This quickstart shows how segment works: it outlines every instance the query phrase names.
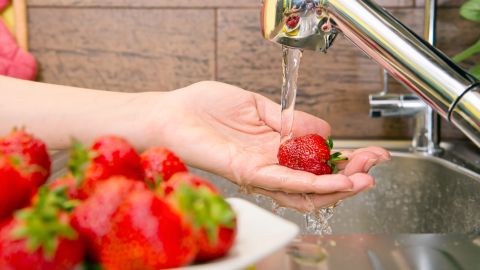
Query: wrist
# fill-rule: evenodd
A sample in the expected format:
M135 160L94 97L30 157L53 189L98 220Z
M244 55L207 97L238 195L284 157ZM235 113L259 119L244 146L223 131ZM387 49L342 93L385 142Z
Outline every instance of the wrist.
M142 151L150 147L157 146L167 146L169 139L172 135L170 130L171 121L169 121L174 110L173 106L178 106L178 100L173 99L174 92L146 92L144 93L138 93L137 102L131 107L136 107L138 110L131 113L136 116L135 122L140 123L138 135L137 133L138 138L135 138L136 146L139 151Z

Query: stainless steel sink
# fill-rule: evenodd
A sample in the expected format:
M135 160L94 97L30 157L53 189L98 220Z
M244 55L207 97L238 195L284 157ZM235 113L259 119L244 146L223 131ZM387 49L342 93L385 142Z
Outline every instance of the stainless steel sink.
M450 163L438 158L430 158L409 154L395 153L392 161L374 168L371 174L376 177L377 183L376 188L345 201L337 210L330 222L336 233L362 232L373 233L463 233L480 232L480 211L478 211L480 204L480 175Z
M335 209L335 213L330 222L334 234L357 233L382 233L386 234L411 233L480 233L480 174L466 167L477 168L480 161L477 149L473 146L455 145L445 145L447 150L442 158L420 155L404 152L392 152L393 156L392 160L376 167L370 172L377 180L376 188L346 200ZM195 172L201 174L210 179L228 196L242 197L270 210L276 206L269 199L257 196L241 194L237 186L219 177L199 171ZM300 225L304 233L306 228L304 215L295 211L286 209L281 211L282 216Z

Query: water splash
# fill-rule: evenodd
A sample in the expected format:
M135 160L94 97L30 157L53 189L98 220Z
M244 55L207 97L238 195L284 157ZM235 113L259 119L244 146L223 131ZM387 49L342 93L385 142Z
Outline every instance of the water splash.
M252 193L252 187L248 185L242 184L238 186L240 187L239 188L237 192L241 195L251 195Z
M329 224L329 220L333 217L334 213L334 207L330 207L326 208L323 208L304 214L305 220L305 230L306 234L324 235L328 235L332 234L332 229Z
M285 215L286 209L287 208L285 208L280 205L274 200L272 200L272 212L279 216L283 217Z

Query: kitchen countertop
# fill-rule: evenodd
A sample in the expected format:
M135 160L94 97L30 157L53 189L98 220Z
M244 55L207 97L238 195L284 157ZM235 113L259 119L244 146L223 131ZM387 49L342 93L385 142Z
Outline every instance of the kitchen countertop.
M279 270L324 270L328 269L383 270L461 270L480 269L480 235L450 234L409 234L387 235L361 234L352 234L348 235L336 235L320 236L310 235L300 236L288 246L263 260L257 264L255 269L260 270L274 269Z

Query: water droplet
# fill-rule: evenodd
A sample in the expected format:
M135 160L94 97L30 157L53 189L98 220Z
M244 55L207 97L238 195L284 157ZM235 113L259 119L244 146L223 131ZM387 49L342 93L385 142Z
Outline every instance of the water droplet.
M273 213L274 213L279 216L284 216L285 212L286 209L278 204L276 201L272 200L272 209Z
M239 186L239 191L237 191L241 194L250 195L252 193L252 189L249 185L245 185L243 184Z
M477 246L480 246L480 237L478 237L473 240L473 244Z
M319 244L308 243L304 242L295 242L287 247L287 254L292 258L294 262L300 265L318 265L326 261L328 254L326 250Z

